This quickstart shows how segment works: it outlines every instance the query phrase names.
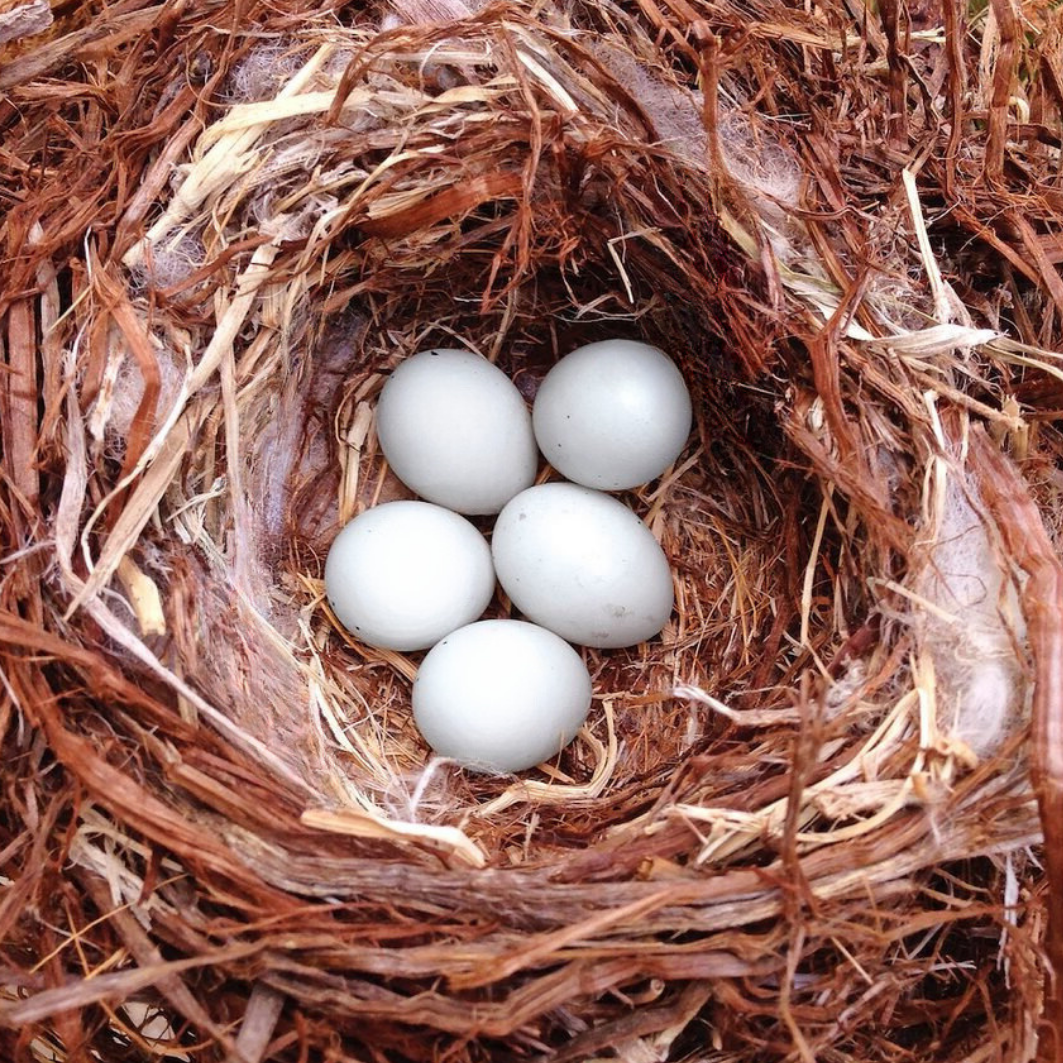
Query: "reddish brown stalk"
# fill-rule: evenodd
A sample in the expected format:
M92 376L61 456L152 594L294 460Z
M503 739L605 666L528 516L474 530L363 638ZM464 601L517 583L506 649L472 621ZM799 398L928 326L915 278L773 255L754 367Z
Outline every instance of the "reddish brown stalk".
M1013 0L990 0L990 7L995 17L999 38L992 75L991 91L988 101L988 131L985 149L985 176L990 183L998 182L1003 176L1010 104L1017 70L1019 39L1019 13Z
M907 42L904 38L908 29L901 0L882 0L881 13L887 48L885 57L888 69L890 113L888 119L889 136L892 146L903 149L907 142Z
M964 36L967 32L966 7L962 0L942 0L942 7L948 64L949 116L949 128L945 159L945 193L951 200L956 194L956 168L961 148L965 122L964 98L966 87L966 74L964 64Z
M1009 555L1026 576L1022 591L1022 602L1033 659L1033 714L1030 748L1031 775L1039 806L1044 837L1044 858L1048 875L1046 905L1048 916L1046 947L1051 968L1045 986L1045 1009L1037 1059L1046 1063L1063 1060L1063 565L1045 530L1041 515L1016 468L998 451L981 430L972 432L971 452L984 494Z

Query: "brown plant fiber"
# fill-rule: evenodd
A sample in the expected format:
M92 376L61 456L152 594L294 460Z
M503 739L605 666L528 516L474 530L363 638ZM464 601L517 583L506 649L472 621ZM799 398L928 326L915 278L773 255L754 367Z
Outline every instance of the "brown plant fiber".
M511 1060L726 1063L1063 1060L1063 457L1061 13L1038 1L786 4L780 0L396 0L386 3L119 2L0 5L0 1060L411 1063ZM674 568L677 610L660 637L629 650L583 651L596 691L588 726L557 760L514 778L475 775L432 757L410 721L410 688L420 657L369 649L344 634L323 604L322 563L337 529L365 507L409 494L385 466L372 429L376 395L398 362L426 346L465 346L498 363L530 400L548 367L573 347L615 334L654 342L680 363L696 402L690 445L663 478L625 496L661 542Z

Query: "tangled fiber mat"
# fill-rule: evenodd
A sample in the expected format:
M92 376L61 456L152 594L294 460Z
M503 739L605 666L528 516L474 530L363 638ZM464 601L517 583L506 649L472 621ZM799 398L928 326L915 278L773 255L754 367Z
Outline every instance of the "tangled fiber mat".
M0 1055L8 1061L590 1061L1008 1061L1061 1059L1063 946L1063 443L1062 14L1041 1L513 0L3 2L0 9ZM409 721L410 684L419 657L367 649L339 629L322 598L322 562L337 528L369 504L406 495L378 453L372 413L383 380L402 359L427 346L466 346L497 362L529 397L554 360L582 343L618 334L658 344L679 362L695 397L696 432L666 476L626 496L661 542L674 568L677 609L661 637L630 650L584 651L596 693L587 727L558 760L515 778L474 775L432 757Z

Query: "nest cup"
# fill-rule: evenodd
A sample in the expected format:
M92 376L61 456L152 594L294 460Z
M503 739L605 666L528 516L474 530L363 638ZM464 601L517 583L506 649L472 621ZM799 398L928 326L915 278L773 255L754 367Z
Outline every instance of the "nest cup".
M74 138L53 143L38 186L27 176L47 151L31 127L6 116L24 197L6 225L14 282L0 299L7 332L4 404L3 767L1 1034L16 1058L495 1060L1029 1059L1037 1049L1045 974L1058 955L1037 847L1055 783L1043 736L1056 711L1049 667L1059 630L1055 430L1050 425L1053 325L1030 332L1048 281L1021 273L1016 324L992 300L1014 275L975 276L950 214L938 248L929 241L925 206L996 175L992 120L958 170L940 152L918 177L900 143L942 116L904 86L887 111L877 81L832 29L778 4L754 19L723 4L671 15L653 6L410 3L373 11L149 10L129 15L137 44L100 14L19 47L0 83L52 118L44 78L56 76L106 131L88 160ZM596 694L586 728L556 761L516 778L472 774L431 756L410 719L410 686L420 657L367 648L328 615L320 575L331 538L357 512L410 493L387 471L373 432L373 405L390 370L425 347L469 347L500 365L530 401L550 365L577 345L617 335L656 344L679 363L695 400L695 433L665 476L624 496L655 533L674 567L677 609L660 637L630 650L584 651ZM858 130L895 148L868 163L856 137L839 136L837 167L822 155L826 123L805 83L809 61L832 86L867 101ZM897 27L872 30L838 6L838 24L895 70ZM942 36L911 47L908 63L944 72L959 31L942 11ZM89 62L126 73L123 120L102 110ZM82 165L106 217L89 227L64 185ZM1002 53L984 47L989 82Z

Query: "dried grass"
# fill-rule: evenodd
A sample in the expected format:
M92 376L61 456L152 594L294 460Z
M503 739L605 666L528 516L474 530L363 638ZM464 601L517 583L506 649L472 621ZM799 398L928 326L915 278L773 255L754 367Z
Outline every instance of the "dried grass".
M0 779L0 1042L8 1059L732 1061L1055 1059L1063 1033L1063 997L1047 972L1063 973L1063 573L1059 558L1063 283L1059 276L1059 15L1038 4L790 7L779 0L556 3L395 0L393 6L142 3L56 5L54 29L1 49L0 522ZM597 696L586 730L559 760L519 779L470 776L428 756L408 718L415 657L365 649L338 630L322 601L322 559L338 526L366 506L404 494L378 454L371 409L388 371L425 344L465 345L498 362L530 397L552 360L579 343L618 333L654 341L680 359L697 401L696 439L668 476L630 497L674 561L678 610L660 639L629 651L586 652Z

